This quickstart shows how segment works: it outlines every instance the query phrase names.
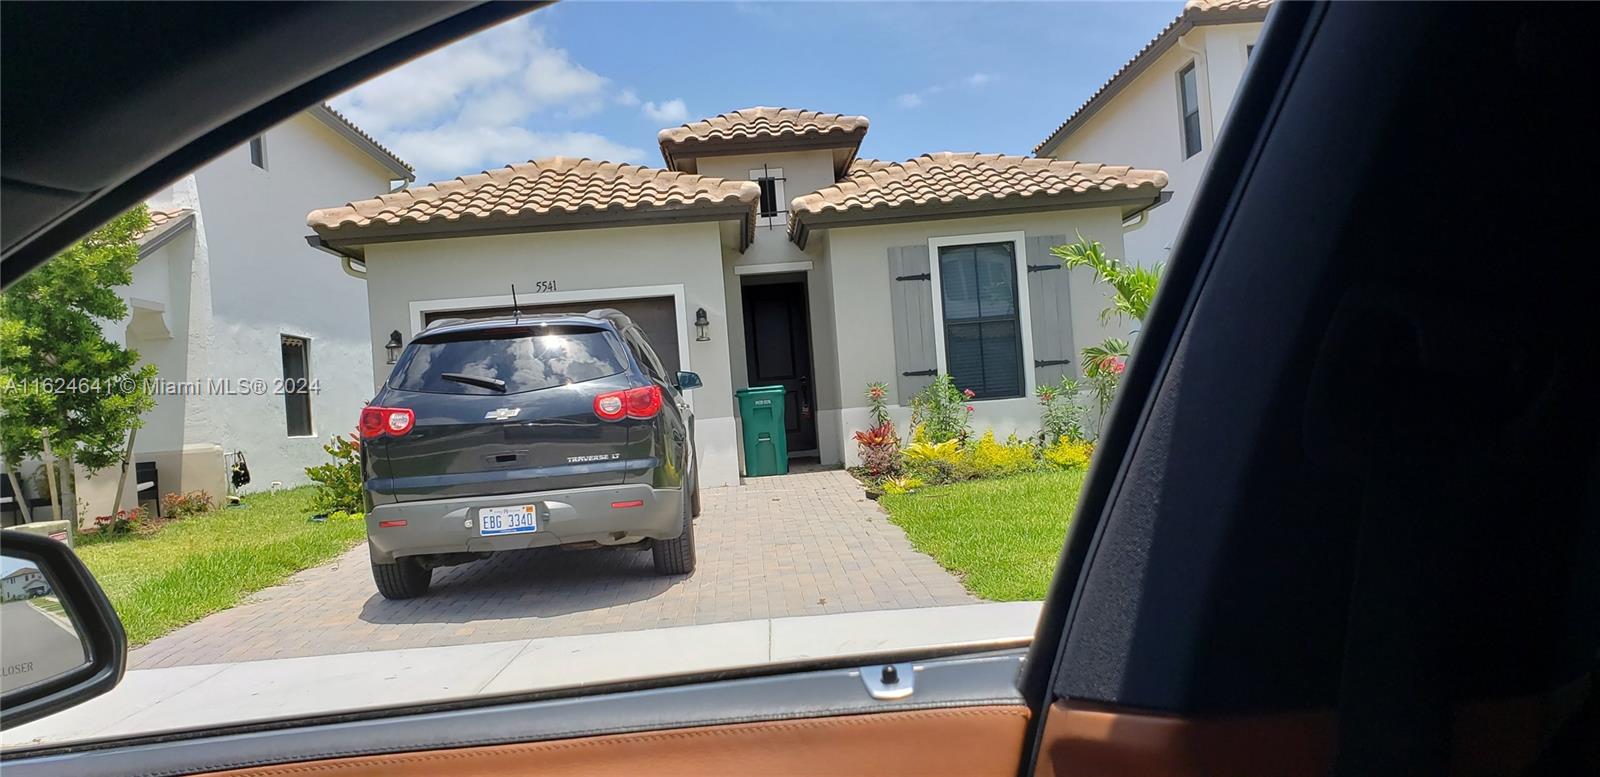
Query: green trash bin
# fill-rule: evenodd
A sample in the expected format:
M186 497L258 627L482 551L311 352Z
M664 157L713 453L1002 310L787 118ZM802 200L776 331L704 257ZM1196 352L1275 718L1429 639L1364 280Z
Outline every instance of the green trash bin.
M788 465L784 399L786 390L780 385L737 389L736 393L742 425L746 476L753 477L787 474Z

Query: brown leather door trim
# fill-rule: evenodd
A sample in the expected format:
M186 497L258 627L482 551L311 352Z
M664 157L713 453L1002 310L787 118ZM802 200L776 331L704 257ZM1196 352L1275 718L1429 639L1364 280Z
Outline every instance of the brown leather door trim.
M1112 712L1058 701L1048 709L1034 777L1212 777L1225 774L1231 777L1325 775L1331 768L1335 722L1331 713L1305 713L1209 719L1189 719L1151 714Z
M209 774L236 777L303 775L389 775L411 777L448 773L454 777L486 777L504 775L536 775L540 777L600 777L744 775L825 775L829 777L908 775L948 775L964 777L1015 777L1030 712L1021 705L964 707L685 728L529 743L344 758L256 767Z

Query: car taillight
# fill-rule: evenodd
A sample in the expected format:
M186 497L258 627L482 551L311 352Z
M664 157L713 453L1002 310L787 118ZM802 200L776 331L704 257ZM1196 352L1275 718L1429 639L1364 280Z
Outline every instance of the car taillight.
M596 397L594 401L594 412L601 419L610 421L619 420L626 415L624 392L610 392Z
M659 386L652 385L622 391L610 392L597 396L594 401L594 410L596 415L603 420L614 421L626 417L638 419L647 419L655 417L661 410L663 398Z
M655 417L662 408L662 394L660 388L655 385L632 389L624 393L627 407L627 415L632 418L641 419L647 419Z
M393 436L403 436L412 430L415 420L414 411L404 408L390 408L369 406L362 409L358 426L362 437L368 439L376 438L387 434Z

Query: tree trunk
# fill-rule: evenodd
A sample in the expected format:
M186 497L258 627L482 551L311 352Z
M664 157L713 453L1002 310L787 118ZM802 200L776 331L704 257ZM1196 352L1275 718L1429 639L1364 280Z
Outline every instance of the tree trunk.
M55 467L56 461L52 450L48 432L42 434L44 468L47 488L52 511L52 520L62 520L61 502L57 488Z
M75 531L80 528L79 523L81 516L78 509L76 486L76 473L73 459L70 450L62 454L60 461L62 472L60 479L62 494L62 507L63 513Z
M26 497L22 490L19 478L16 471L7 464L5 467L6 473L11 485L13 496L23 523L32 523L31 511Z
M129 430L127 442L121 464L121 469L112 507L113 514L120 510L121 498L123 494L131 459L137 429L136 427ZM136 495L136 508L138 502Z

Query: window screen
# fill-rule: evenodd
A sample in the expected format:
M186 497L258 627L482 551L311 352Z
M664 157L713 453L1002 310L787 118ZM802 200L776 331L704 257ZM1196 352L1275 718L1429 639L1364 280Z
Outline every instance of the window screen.
M777 215L777 203L776 182L775 178L762 178L757 180L760 190L759 217L770 217Z
M1202 150L1200 111L1195 66L1192 62L1179 72L1179 86L1180 106L1182 117L1182 129L1185 158L1191 157Z
M280 338L284 380L283 389L287 435L292 436L308 436L313 435L308 358L308 342L303 338L284 335Z
M523 328L466 332L413 343L397 365L390 385L399 390L457 394L500 394L494 389L444 378L447 373L503 381L508 394L584 382L624 372L626 360L621 353L618 337L606 330L587 327L543 327L535 333Z
M947 246L939 250L940 283L946 345L947 370L958 389L971 389L979 399L1019 397L1024 393L1021 340L1018 312L1016 263L1013 244L1007 242L962 246Z

